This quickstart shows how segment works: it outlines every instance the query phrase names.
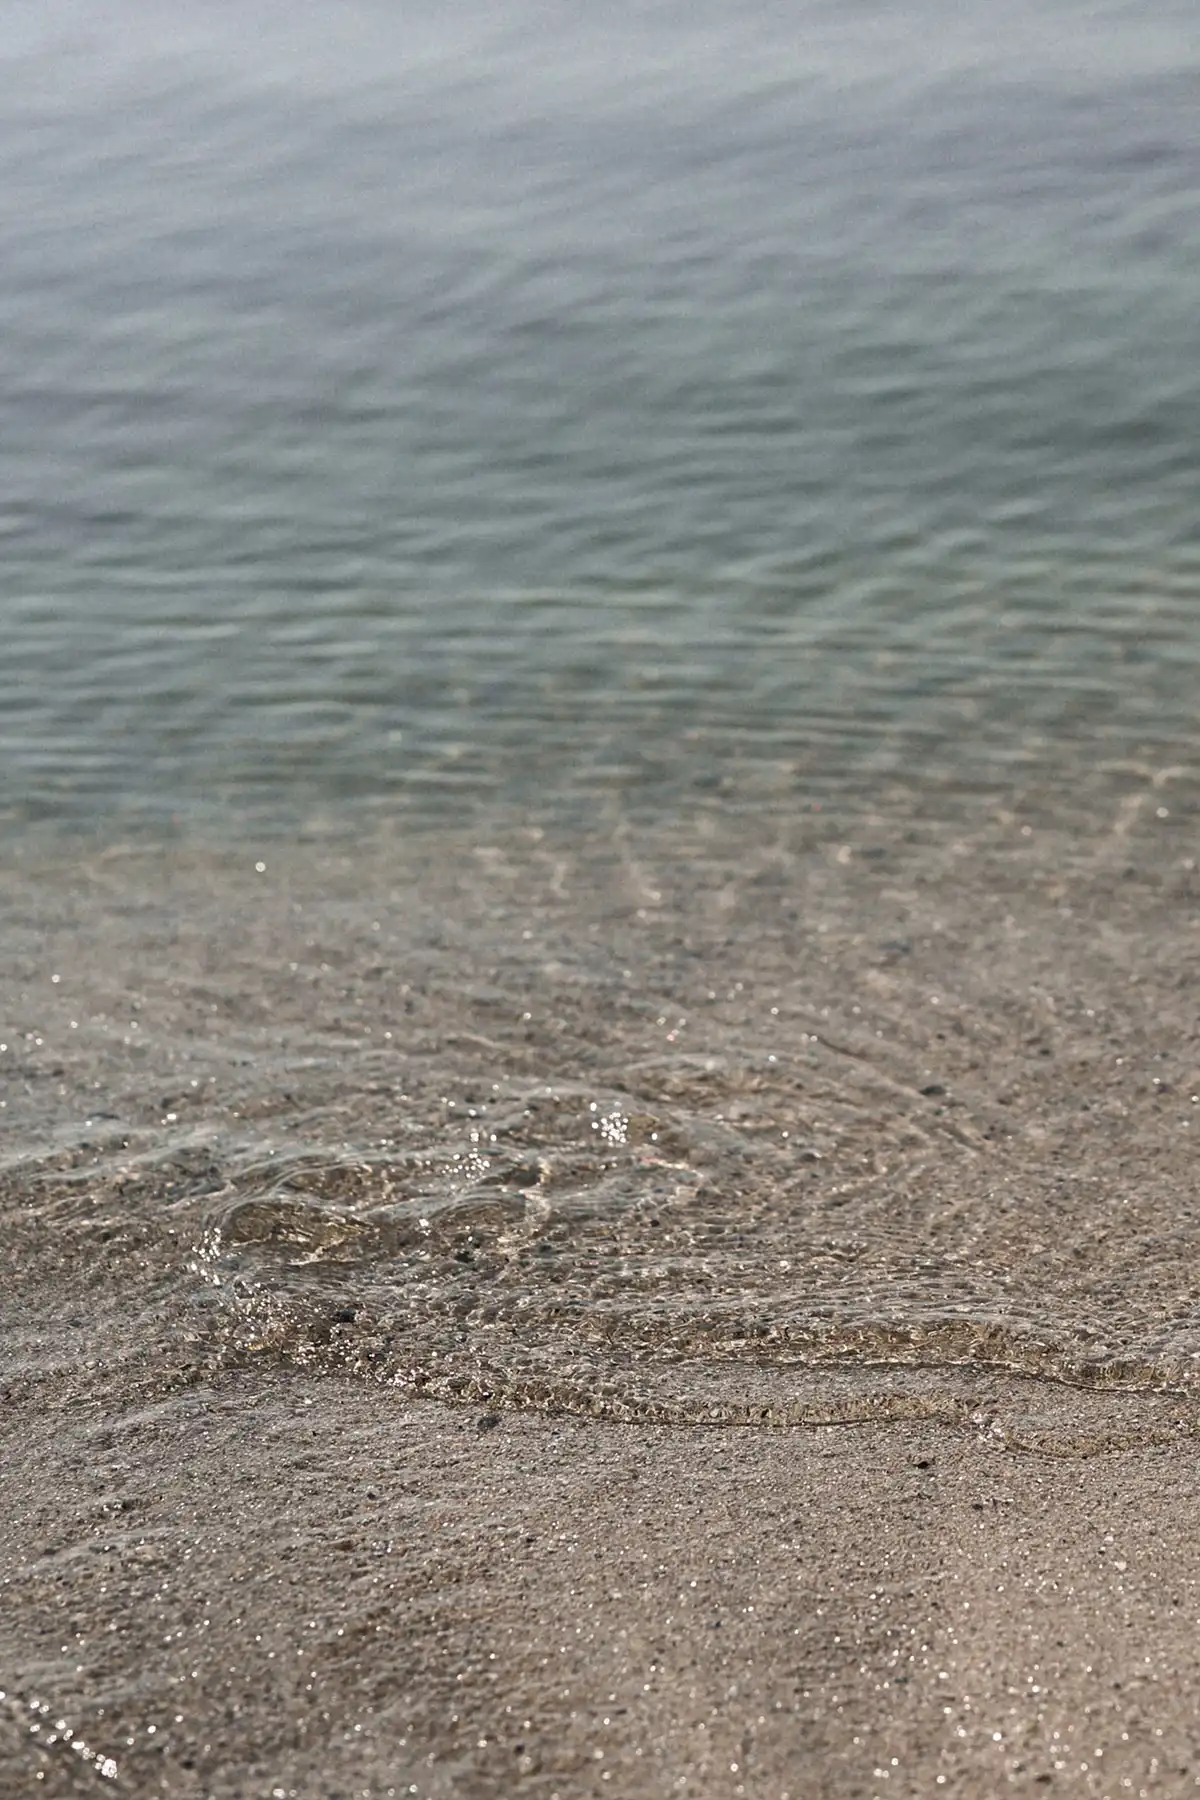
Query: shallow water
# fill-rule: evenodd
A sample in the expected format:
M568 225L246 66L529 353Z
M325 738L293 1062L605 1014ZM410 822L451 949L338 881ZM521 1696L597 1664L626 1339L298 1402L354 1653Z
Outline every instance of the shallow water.
M5 1061L12 1148L3 1173L16 1361L31 1380L122 1366L133 1383L265 1357L475 1402L733 1425L931 1414L1006 1437L1027 1376L1082 1393L1043 1436L1053 1444L1104 1441L1084 1390L1159 1393L1146 1429L1188 1426L1200 1359L1193 1135L1200 1127L1195 866L1155 807L1126 807L1087 842L1003 813L956 827L882 820L848 840L822 820L746 812L736 830L702 814L670 833L619 826L572 847L519 825L492 841L363 843L354 853L128 851L10 868L6 937L19 947L22 985ZM1195 794L1176 787L1169 819L1193 821Z
M0 598L4 984L0 992L6 1341L17 1380L166 1382L250 1358L297 1362L474 1402L738 1425L925 1413L1017 1446L1082 1452L1128 1432L1190 1429L1200 1346L1192 1140L1200 1115L1194 996L1196 759L1197 49L1182 6L1009 8L1003 33L973 7L642 8L600 34L588 14L209 9L195 33L127 0L107 10L31 9L0 59L5 585Z

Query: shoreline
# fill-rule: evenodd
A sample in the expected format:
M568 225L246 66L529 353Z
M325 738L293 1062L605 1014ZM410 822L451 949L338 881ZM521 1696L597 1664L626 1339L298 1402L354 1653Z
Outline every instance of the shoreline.
M1144 805L1083 843L989 817L974 838L880 823L849 844L827 823L627 835L562 849L533 836L448 844L439 864L378 844L356 858L159 852L23 868L5 887L3 1257L0 1447L0 1800L119 1792L194 1800L492 1800L491 1796L834 1800L1068 1791L1119 1800L1200 1786L1196 1413L1188 1395L1071 1387L961 1360L963 1347L1052 1345L1043 1374L1128 1357L1135 1373L1182 1366L1196 1346L1194 1139L1200 1117L1197 902L1183 806L1173 798L1170 836ZM879 1350L929 1342L956 1366L879 1368ZM787 1346L822 1340L839 1366L797 1368ZM664 1423L760 1410L788 1425ZM628 1418L585 1419L567 1408L588 1392ZM436 1379L475 1405L412 1396Z

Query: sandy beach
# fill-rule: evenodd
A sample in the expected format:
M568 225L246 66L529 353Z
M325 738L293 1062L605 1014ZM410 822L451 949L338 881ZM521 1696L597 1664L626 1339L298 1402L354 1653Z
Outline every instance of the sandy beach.
M343 1380L245 1373L135 1404L105 1389L6 1397L0 1488L6 1701L0 1793L325 1797L551 1795L844 1796L1033 1793L1179 1795L1200 1784L1194 1698L1200 1686L1194 1510L1199 1454L1191 1427L1162 1442L1074 1457L1009 1451L992 1432L914 1423L753 1432L676 1430L412 1404Z
M3 927L11 952L5 1099L0 1718L0 1792L379 1800L379 1796L874 1796L1001 1793L1180 1794L1200 1783L1195 1318L1193 907L1190 861L1155 822L1152 788L1085 843L1000 813L979 829L782 827L687 855L658 836L569 853L519 833L477 856L403 861L394 846L272 860L140 851L9 866Z

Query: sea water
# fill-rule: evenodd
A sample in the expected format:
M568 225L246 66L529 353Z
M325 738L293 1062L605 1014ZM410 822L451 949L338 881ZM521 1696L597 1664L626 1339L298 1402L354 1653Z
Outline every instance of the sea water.
M1200 1349L1191 1138L1200 1130L1196 979L1200 53L1185 5L738 4L617 8L208 5L187 18L120 0L19 10L0 57L0 381L3 1100L9 1339L29 1380L276 1357L469 1400L679 1419L788 1422L869 1407L979 1410L980 1373L1185 1393Z

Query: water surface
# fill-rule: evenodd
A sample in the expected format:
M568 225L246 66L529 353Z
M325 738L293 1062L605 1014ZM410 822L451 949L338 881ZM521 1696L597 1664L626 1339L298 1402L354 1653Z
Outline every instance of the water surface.
M264 832L406 815L434 826L508 803L577 820L612 794L650 819L734 778L857 806L883 783L977 793L1140 753L1162 766L1193 755L1196 666L1200 88L1193 16L1183 5L1015 7L904 3L619 8L601 24L583 8L204 7L187 23L125 0L19 12L0 67L0 211L7 249L0 293L3 802L10 825Z
M739 1425L926 1412L1028 1447L1103 1448L1097 1400L1148 1395L1138 1428L1151 1435L1191 1421L1200 1343L1192 1137L1200 1126L1195 875L1200 87L1192 14L1181 6L966 7L941 3L564 9L202 7L185 22L130 1L18 12L0 62L0 382L2 875L0 1026L7 1357L19 1380L159 1386L253 1359L318 1367L472 1402ZM1047 1436L1013 1424L1030 1386L1075 1397Z

